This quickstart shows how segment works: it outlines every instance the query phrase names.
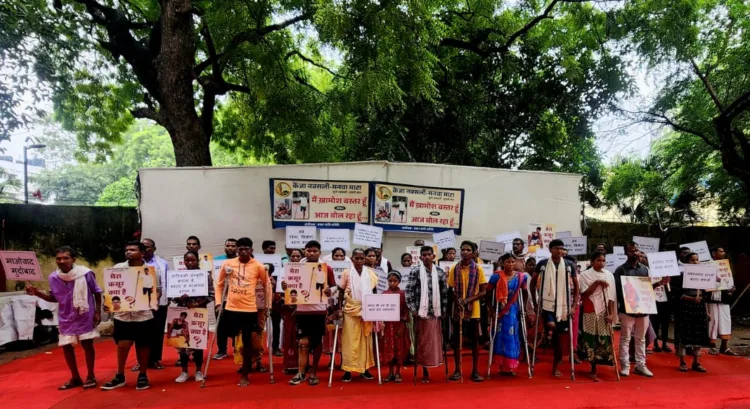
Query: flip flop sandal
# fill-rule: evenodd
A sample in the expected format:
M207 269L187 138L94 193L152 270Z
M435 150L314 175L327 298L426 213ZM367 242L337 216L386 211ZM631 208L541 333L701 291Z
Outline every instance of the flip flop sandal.
M263 366L259 366L255 369L260 373L264 373L268 372L268 368L267 368Z
M140 366L141 365L138 364L134 365L131 369L132 372L136 372L140 371Z
M390 382L394 381L395 378L394 375L390 374L392 375L388 375L383 381L384 382Z
M699 364L695 365L696 364L692 365L692 369L697 372L702 373L706 373L707 371L708 370L701 365Z
M484 380L485 379L478 374L476 373L474 374L472 374L470 378L473 382L483 382Z
M732 351L730 350L732 349L726 349L725 351L721 351L721 355L722 354L729 356L738 356L738 354Z
M711 348L708 353L710 354L708 355L717 355L719 354L719 350L715 348Z
M93 388L97 386L97 383L96 379L87 379L83 384L83 389L88 389Z
M461 374L457 372L455 372L450 376L449 380L452 381L457 381L461 379Z
M679 369L682 372L688 372L688 368L686 364L680 364Z
M319 385L320 381L317 377L310 377L308 380L308 385L313 386Z
M402 383L402 378L400 377L402 376L396 375L394 379L394 383L398 383L396 384Z
M158 370L162 370L166 368L161 364L159 363L160 364L153 365L151 369Z
M80 380L74 380L72 379L67 382L59 387L58 386L58 390L67 390L83 386L83 382L79 379Z
M421 381L421 383L425 384L429 384L430 382L430 380L426 378L422 378Z

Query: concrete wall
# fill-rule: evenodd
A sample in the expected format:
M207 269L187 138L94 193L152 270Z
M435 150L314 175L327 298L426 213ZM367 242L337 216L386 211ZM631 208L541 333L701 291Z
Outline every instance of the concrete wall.
M439 187L465 188L462 239L494 239L495 235L515 230L525 233L530 222L555 223L559 231L569 230L580 235L579 175L426 164L375 162L269 166L237 168L173 168L140 170L141 196L140 206L144 236L155 239L161 256L184 255L186 237L196 235L201 239L204 251L221 255L224 240L229 237L249 236L254 240L259 252L261 240L272 239L283 249L285 230L271 228L269 178L298 178L332 180L380 181ZM387 258L397 260L408 245L412 245L416 237L431 240L431 235L387 232L384 239L384 250Z

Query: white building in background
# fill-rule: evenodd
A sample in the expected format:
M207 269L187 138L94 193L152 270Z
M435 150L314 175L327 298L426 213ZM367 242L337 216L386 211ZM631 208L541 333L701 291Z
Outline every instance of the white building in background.
M24 199L24 189L23 185L24 177L24 173L23 154L16 158L12 155L1 154L0 157L0 167L3 171L0 177L0 182L4 185L8 178L15 178L18 182L18 186L5 186L3 190L0 194L0 201L14 203L23 203ZM29 182L28 186L29 194L29 203L41 203L38 198L31 196L36 192L38 188L33 182L33 178L46 168L45 159L34 157L32 151L28 151L28 172Z

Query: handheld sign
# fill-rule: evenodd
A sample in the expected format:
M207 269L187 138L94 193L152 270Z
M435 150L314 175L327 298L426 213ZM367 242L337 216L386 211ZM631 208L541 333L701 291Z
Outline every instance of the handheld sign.
M734 286L734 282L729 260L723 259L725 260L718 260L715 262L718 266L717 275L717 281L719 281L719 285L716 290L731 290Z
M421 256L421 247L417 246L408 246L410 247L406 247L406 252L410 254L412 258L412 266L416 266L419 265L419 261Z
M285 245L286 247L292 249L302 249L310 241L315 240L316 236L316 230L315 226L286 226Z
M457 265L457 261L441 261L438 263L438 267L447 273L456 263Z
M41 271L36 255L33 251L0 251L0 259L7 279L21 281L43 281L43 277Z
M366 225L358 223L355 225L353 243L356 245L360 245L368 247L380 248L382 242L383 228L381 227Z
M512 249L512 243L516 238L520 239L524 244L524 249L527 249L528 245L527 241L522 238L520 231L516 230L511 232L500 234L495 236L495 242L499 242L504 244L506 249Z
M395 322L400 321L400 294L365 294L362 309L362 316L364 321L371 322L379 321L390 322Z
M711 263L709 264L684 264L683 285L684 288L706 290L715 290L720 283L717 280L718 265Z
M191 297L207 296L209 292L208 285L208 272L203 270L167 270L167 281L168 285L166 290L168 298L178 298L186 294Z
M324 294L327 287L327 264L320 262L309 262L307 263L290 263L286 264L284 272L284 280L286 284L285 299L285 305L291 305L316 304L326 304L328 297Z
M437 233L433 233L433 237L434 243L439 247L437 248L441 250L449 248L456 248L456 239L454 230L445 230L447 231Z
M481 264L486 280L489 281L489 280L494 273L494 264L492 263L489 263L485 264Z
M631 314L657 314L656 299L650 277L643 277L621 276L621 281L626 313Z
M622 265L627 261L627 257L623 255L613 254L607 254L605 257L605 268L612 272L618 267Z
M625 254L624 246L613 246L613 254L616 255L620 256L624 256Z
M167 321L166 344L169 347L206 350L208 346L208 309L204 308L189 308L173 306L169 306L167 312Z
M283 267L281 255L273 254L257 254L253 256L256 260L262 264L268 264L273 265L274 269L273 276L277 276L281 275L283 271Z
M572 237L572 232L570 231L561 231L556 233L556 238L561 239L569 237Z
M699 260L702 262L711 261L711 256L709 248L707 243L704 239L704 241L694 242L693 243L681 244L680 247L688 247L691 251L695 253L699 256Z
M376 293L380 294L384 292L388 289L388 284L387 279L388 273L381 269L373 269L373 270L376 274L378 278L378 280L376 288Z
M341 285L341 281L343 274L351 268L351 262L347 261L330 261L326 264L333 269L335 280L337 285Z
M141 266L139 267L110 268L104 269L104 304L112 312L125 312L155 310L158 309L158 303L157 286L158 280L154 268L150 266Z
M567 250L569 255L587 255L587 237L583 236L577 237L569 236L561 239L563 242Z
M646 255L648 260L650 275L652 277L658 277L677 276L681 275L675 252L668 251L668 252L647 253Z
M401 276L401 281L399 285L400 289L405 291L407 289L409 282L412 267L400 267L396 269L399 273Z
M633 236L633 241L637 244L639 249L644 253L657 253L659 250L660 238L655 238L647 237Z
M481 240L479 248L479 258L490 261L495 262L505 253L505 244L500 242Z
M320 235L321 249L324 251L331 251L338 247L342 248L349 251L351 247L350 238L350 231L347 229L320 229Z

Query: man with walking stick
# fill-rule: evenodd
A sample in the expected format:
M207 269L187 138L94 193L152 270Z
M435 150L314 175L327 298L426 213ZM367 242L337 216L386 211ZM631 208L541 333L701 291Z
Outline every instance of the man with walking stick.
M406 291L406 301L414 319L415 345L415 380L417 364L423 367L422 383L429 383L430 379L428 369L429 368L448 364L444 361L442 327L441 322L446 318L447 294L446 279L444 271L436 266L433 261L433 247L423 246L420 250L420 263L411 270Z
M536 270L531 282L533 289L540 288L540 300L536 298L537 311L541 310L541 314L537 314L538 319L542 319L545 325L545 331L552 341L554 353L553 370L553 376L558 377L563 376L559 369L559 364L562 360L562 345L564 341L560 335L567 333L570 337L570 328L572 320L572 312L571 305L577 305L579 298L579 290L576 278L576 268L575 264L563 258L564 243L558 239L550 241L549 250L552 257L537 264ZM574 377L574 362L571 337L571 376ZM536 341L534 348L533 364L536 354Z
M461 353L464 330L464 325L472 348L472 367L471 380L475 382L481 382L485 379L480 376L478 369L480 324L481 309L479 300L485 296L486 277L482 268L474 259L475 245L467 240L461 244L461 262L453 266L450 270L447 283L450 293L450 298L454 300L455 310L458 314L450 318L454 321L454 330L458 328L458 333L454 334L454 359L456 369L449 379L453 381L462 380L461 361Z

